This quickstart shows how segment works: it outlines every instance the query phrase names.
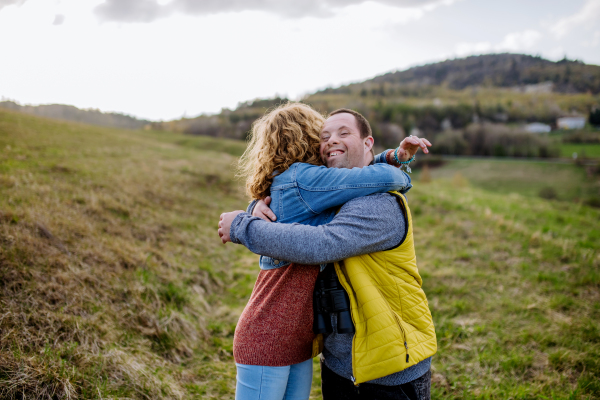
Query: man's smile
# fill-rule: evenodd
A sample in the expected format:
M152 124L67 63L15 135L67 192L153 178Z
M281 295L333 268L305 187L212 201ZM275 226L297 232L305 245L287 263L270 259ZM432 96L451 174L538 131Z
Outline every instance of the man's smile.
M327 153L327 157L330 158L341 155L345 153L343 150L333 150Z

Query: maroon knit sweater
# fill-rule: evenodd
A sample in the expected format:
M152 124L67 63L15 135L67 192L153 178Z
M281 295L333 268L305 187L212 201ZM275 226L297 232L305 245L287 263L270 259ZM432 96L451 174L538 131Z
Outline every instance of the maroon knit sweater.
M233 351L236 363L250 365L275 366L286 366L309 360L312 355L312 343L315 336L312 331L313 317L312 297L314 287L319 270L318 266L291 264L287 266L271 270L261 270L248 303L240 317L234 336Z

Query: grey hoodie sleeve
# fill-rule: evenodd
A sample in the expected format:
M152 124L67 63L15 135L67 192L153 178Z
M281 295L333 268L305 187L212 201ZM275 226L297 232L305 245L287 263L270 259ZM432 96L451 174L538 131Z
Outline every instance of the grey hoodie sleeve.
M396 200L391 194L383 193L354 199L342 206L339 212L330 223L316 227L294 223L295 224L270 223L246 213L239 214L232 223L230 233L232 242L244 245L254 253L302 264L321 264L341 260L352 256L385 250L398 245L405 235L406 227L404 216Z

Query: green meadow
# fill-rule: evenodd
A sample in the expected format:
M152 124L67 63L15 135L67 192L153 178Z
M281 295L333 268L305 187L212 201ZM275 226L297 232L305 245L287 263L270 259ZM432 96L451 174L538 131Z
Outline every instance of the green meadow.
M563 157L572 157L573 153L577 153L577 157L592 158L600 158L600 144L593 144L585 143L587 144L567 143L561 143L559 147L560 147L561 155Z
M459 183L464 178L465 182L487 191L499 194L517 194L529 197L538 197L546 192L550 193L548 197L564 201L585 200L591 198L597 198L600 194L600 189L597 177L589 177L586 169L567 161L560 163L541 160L490 158L455 158L445 157L443 167L429 169L432 180L454 180L458 179ZM421 171L417 170L414 175L419 179Z
M0 398L139 399L233 399L235 384L235 369L231 346L236 322L250 294L258 272L257 257L238 245L221 245L216 229L220 212L245 208L247 201L233 171L245 143L155 131L126 131L51 120L0 110ZM436 327L439 351L433 360L432 399L599 399L600 393L600 210L575 201L592 189L583 170L573 165L555 165L526 162L456 159L429 171L430 178L415 172L412 189L408 196L413 215L419 265ZM318 362L316 362L312 398L320 398ZM554 187L557 198L539 198L540 189Z

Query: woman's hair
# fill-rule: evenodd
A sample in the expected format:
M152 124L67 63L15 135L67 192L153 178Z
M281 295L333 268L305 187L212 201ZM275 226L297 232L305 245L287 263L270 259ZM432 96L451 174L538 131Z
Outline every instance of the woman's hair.
M293 163L300 162L318 165L323 164L319 154L320 140L320 133L325 120L323 116L309 106L301 103L289 102L274 109L253 123L251 130L248 147L240 159L237 175L246 179L246 192L253 199L262 199L269 195L274 172L282 173L288 169Z

